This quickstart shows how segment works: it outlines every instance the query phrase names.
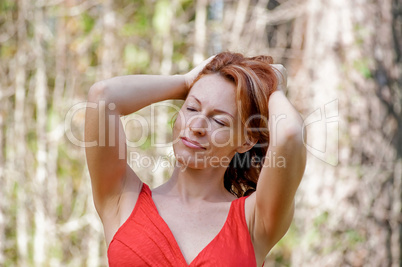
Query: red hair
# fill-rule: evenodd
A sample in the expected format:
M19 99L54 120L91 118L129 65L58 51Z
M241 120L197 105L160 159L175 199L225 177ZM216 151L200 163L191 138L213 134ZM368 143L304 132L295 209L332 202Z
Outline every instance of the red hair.
M257 131L251 131L247 130L247 136L259 141L250 150L242 154L236 153L224 175L224 185L227 190L238 197L249 195L256 190L257 181L267 152L270 139L268 129L268 120L269 116L268 107L268 100L270 96L276 89L277 83L277 79L274 71L270 65L273 61L272 57L268 56L244 57L241 53L222 52L214 57L212 61L205 66L193 83L193 84L205 75L216 73L234 83L236 88L236 99L237 107L242 124L247 129L251 128L258 129Z

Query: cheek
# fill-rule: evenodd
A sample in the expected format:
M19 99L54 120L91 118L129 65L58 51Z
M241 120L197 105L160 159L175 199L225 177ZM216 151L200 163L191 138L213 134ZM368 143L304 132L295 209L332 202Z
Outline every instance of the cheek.
M173 134L177 134L181 132L180 131L184 132L187 127L187 124L191 121L192 115L182 109L178 112L176 120L173 126Z
M216 129L213 133L212 137L213 137L214 140L221 143L224 142L231 141L229 140L233 138L232 129Z
M213 131L212 130L211 137L211 142L213 146L220 148L222 148L230 146L230 147L234 145L235 141L235 134L232 128L228 128L224 127L226 128L220 128Z
M212 143L216 144L216 146L221 146L219 147L228 146L237 146L242 143L241 142L241 129L236 128L236 126L232 126L234 127L226 128L228 127L218 129L211 135Z
M176 119L173 125L173 135L175 136L184 128L182 124L183 119L179 112L177 115Z

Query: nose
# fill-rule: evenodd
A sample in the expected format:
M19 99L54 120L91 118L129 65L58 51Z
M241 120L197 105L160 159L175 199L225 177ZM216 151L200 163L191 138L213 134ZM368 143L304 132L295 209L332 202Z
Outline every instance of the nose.
M190 122L189 123L189 128L195 135L199 135L204 136L206 133L207 123L206 118L199 116L195 117L192 117Z

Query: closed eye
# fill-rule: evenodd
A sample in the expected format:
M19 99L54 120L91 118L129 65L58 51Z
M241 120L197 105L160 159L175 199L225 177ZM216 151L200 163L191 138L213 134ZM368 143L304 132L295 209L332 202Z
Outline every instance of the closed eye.
M226 126L227 125L223 122L215 119L213 120L218 124L222 126ZM192 112L198 111L196 109L191 107L187 107L186 109Z
M215 119L214 121L220 125L225 126L225 124L224 123L220 121Z

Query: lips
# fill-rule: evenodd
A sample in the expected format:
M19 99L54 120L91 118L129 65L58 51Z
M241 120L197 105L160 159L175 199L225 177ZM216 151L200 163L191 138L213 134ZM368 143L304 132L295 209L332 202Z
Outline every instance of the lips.
M201 144L197 142L192 140L185 137L181 137L182 142L188 147L198 149L206 149L205 147L201 146Z

